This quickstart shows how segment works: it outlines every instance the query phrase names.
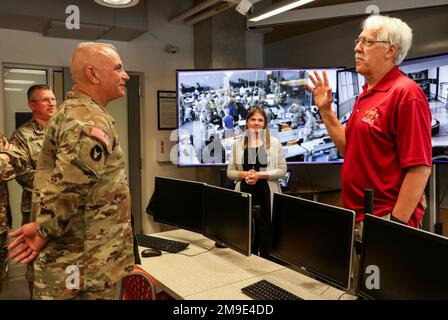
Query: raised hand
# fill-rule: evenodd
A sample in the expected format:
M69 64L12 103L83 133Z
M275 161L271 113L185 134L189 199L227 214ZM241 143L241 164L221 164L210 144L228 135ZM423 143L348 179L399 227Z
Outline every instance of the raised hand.
M314 71L315 78L312 74L309 74L309 78L313 84L314 88L307 84L305 84L306 88L312 93L314 97L314 101L320 112L331 112L332 93L332 89L329 84L328 78L325 69L322 74L323 74L323 78L319 75L317 71Z

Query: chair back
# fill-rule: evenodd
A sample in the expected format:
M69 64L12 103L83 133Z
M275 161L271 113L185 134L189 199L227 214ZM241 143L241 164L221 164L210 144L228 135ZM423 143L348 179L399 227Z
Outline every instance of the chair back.
M155 279L149 274L138 266L135 266L133 270L124 277L122 279L122 283L121 294L120 296L122 300L157 300L156 289L157 283Z

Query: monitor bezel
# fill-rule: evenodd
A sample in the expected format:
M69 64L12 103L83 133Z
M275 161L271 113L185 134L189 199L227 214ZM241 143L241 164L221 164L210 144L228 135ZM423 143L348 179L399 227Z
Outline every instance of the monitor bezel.
M203 212L204 216L203 221L203 235L208 238L216 242L221 243L234 250L246 256L250 256L252 247L252 225L251 227L252 219L252 210L251 212L252 204L252 198L251 194L234 190L229 189L217 186L206 184L204 208ZM248 198L249 202L248 213L248 231L249 229L248 236L248 251L243 250L235 246L227 241L224 241L207 232L207 198L208 200L207 193L209 188L213 189L222 190L228 193L238 194L242 197Z
M347 278L347 284L342 283L325 275L323 275L316 271L305 267L297 265L295 262L276 253L270 250L270 255L284 262L288 263L288 268L290 268L301 273L304 273L312 277L316 277L318 280L322 280L327 283L335 287L340 288L344 290L349 290L351 286L352 269L354 246L355 225L356 219L356 215L355 211L340 207L335 206L306 199L292 196L286 194L274 193L274 200L272 218L272 224L274 227L274 219L275 201L276 197L287 197L301 201L309 203L315 206L320 206L328 208L349 214L352 216L351 222L352 222L350 247L349 262L349 268ZM273 233L272 231L271 244L272 248Z

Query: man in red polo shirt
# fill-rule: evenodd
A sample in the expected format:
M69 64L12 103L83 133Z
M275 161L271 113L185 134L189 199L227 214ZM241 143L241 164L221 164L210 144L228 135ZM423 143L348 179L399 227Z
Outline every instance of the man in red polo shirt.
M431 116L426 96L417 84L400 72L398 66L407 54L412 42L412 31L407 24L398 19L384 16L372 16L363 21L363 29L356 42L355 50L356 71L365 77L366 81L363 91L357 99L345 130L331 109L331 91L325 71L322 78L316 71L314 77L310 75L310 79L316 88L306 87L314 94L314 99L330 135L344 159L341 175L343 203L345 207L355 210L358 229L362 224L358 223L364 219L364 202L363 189L374 189L374 215L380 216L419 228L423 216L422 195L431 171L432 150L431 143Z

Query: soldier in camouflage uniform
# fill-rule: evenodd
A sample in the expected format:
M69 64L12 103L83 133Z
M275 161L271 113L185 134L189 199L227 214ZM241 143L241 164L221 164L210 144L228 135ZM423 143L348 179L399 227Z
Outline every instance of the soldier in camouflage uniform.
M22 166L16 169L16 179L23 189L21 205L22 217L22 225L30 222L31 206L31 196L33 188L34 176L37 164L41 150L46 126L50 118L56 111L56 99L51 89L46 85L34 85L29 88L27 93L28 99L28 104L33 114L32 119L15 130L11 137L10 141L17 148L23 151L26 157L22 161Z
M33 187L34 177L44 137L45 129L50 118L56 111L56 99L51 89L47 85L39 84L30 87L27 92L28 104L33 114L32 119L15 130L10 140L16 148L21 150L23 155L21 162L21 166L15 168L16 180L23 188L21 204L22 220L22 225L30 222L31 208L31 199ZM31 298L32 297L33 277L32 267L30 264L27 269L26 277L29 284Z
M288 112L293 114L292 124L291 125L291 129L297 129L299 126L304 124L305 109L303 105L299 102L299 104L294 103L288 108Z
M125 83L129 78L123 68L120 57L111 45L86 43L79 46L72 57L71 69L74 85L54 116L49 121L36 171L32 204L32 217L37 221L23 226L10 235L17 238L8 248L13 251L9 256L16 262L28 263L34 259L34 299L113 299L117 297L117 284L124 275L133 268L133 236L131 226L131 204L123 157L113 119L104 108L109 102L125 95Z

